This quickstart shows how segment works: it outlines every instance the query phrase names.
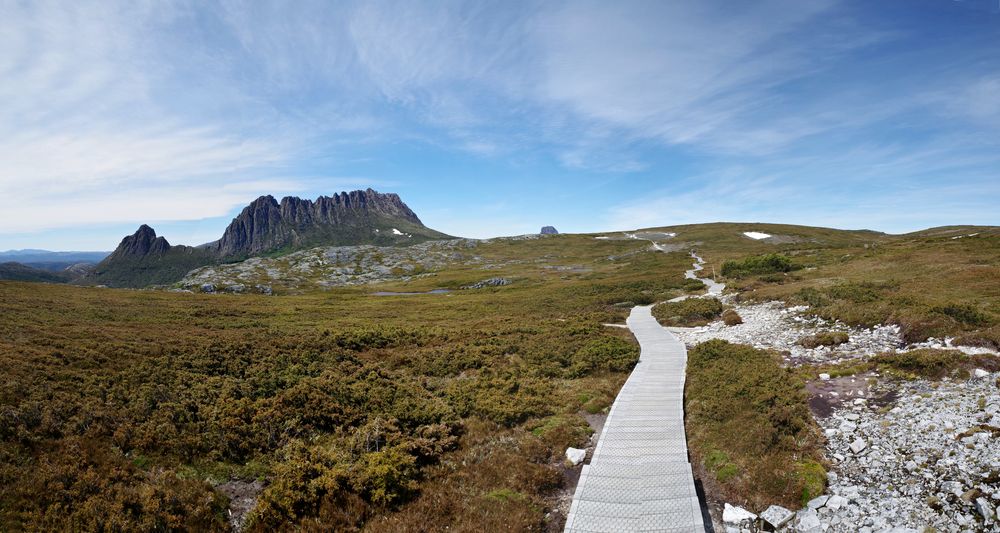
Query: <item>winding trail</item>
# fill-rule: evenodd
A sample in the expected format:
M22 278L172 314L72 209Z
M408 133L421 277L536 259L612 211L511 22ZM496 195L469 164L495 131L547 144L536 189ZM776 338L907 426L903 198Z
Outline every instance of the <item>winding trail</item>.
M589 464L583 466L565 527L565 532L614 532L655 531L667 533L689 533L706 531L688 457L684 425L683 398L687 352L684 344L656 321L651 312L652 306L635 306L626 322L641 346L639 361L618 395L610 411ZM709 294L719 294L724 286L709 280L702 280L709 288ZM704 262L692 253L697 262L688 274L693 278Z

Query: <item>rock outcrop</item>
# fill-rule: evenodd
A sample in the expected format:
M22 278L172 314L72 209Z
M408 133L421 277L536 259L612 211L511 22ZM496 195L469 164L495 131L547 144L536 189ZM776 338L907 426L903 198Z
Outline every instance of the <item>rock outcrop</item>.
M559 233L555 227L551 226L543 226L540 231L541 234L546 235L554 235Z
M370 189L347 192L327 197L320 197L315 201L286 196L279 202L269 195L258 198L244 209L227 228L222 238L208 246L220 257L248 257L277 250L321 244L367 244L381 227L389 231L385 237L404 234L390 231L393 224L412 229L426 229L415 213L395 194L384 194Z
M155 232L150 226L143 223L134 234L125 237L121 242L116 249L106 260L112 260L116 258L131 257L138 257L142 256L164 254L170 250L171 246L167 240L161 236L158 237Z
M215 257L203 249L184 246L172 246L163 236L157 236L154 230L143 223L135 233L122 239L116 250L74 283L133 288L171 283L181 279L186 272L214 261Z
M426 228L414 212L395 194L382 194L370 188L320 197L316 201L287 196L279 202L272 196L261 196L248 205L227 227L221 239L198 247L172 246L147 225L142 225L134 234L124 238L116 250L79 282L88 284L101 284L117 287L143 287L177 282L194 269L275 253L288 253L321 246L345 246L368 245L395 246L449 238L445 234Z

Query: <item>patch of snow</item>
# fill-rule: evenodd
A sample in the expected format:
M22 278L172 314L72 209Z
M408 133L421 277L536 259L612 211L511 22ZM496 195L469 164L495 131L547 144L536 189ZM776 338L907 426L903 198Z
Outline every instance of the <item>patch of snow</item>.
M979 235L978 231L977 233L968 234L966 235L961 235L950 238L953 240L959 239L967 237L973 237Z
M607 240L611 238L607 236L598 236L594 238L598 240Z
M753 231L743 232L745 236L755 240L759 240L769 238L772 236L765 233Z
M395 228L392 228L392 233L395 235L404 235L404 233Z

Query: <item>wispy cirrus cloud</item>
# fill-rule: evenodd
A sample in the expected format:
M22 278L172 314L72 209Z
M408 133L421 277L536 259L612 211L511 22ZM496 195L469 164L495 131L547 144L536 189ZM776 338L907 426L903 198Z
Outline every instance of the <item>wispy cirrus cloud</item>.
M0 221L0 236L77 225L220 217L258 194L333 192L332 187L389 183L448 203L450 190L478 188L486 203L521 193L501 185L508 177L520 184L559 183L561 209L585 226L598 218L570 212L575 202L593 206L592 196L616 198L605 220L616 225L663 224L677 219L764 218L850 212L861 205L896 205L885 191L941 190L946 181L965 185L941 193L957 206L963 194L975 195L995 175L1000 144L1000 65L991 50L996 28L972 18L997 16L950 3L931 6L940 17L912 14L910 6L823 1L769 0L739 6L730 2L580 1L482 3L462 0L340 2L303 0L292 5L250 0L67 3L3 2L0 39L0 193L11 210ZM494 217L476 231L515 232L527 228L528 206L510 202L517 215ZM438 211L447 227L473 227L459 220L483 216L471 202L464 211ZM830 184L879 190L876 204ZM930 202L934 195L912 193L912 201ZM794 200L775 203L776 192Z

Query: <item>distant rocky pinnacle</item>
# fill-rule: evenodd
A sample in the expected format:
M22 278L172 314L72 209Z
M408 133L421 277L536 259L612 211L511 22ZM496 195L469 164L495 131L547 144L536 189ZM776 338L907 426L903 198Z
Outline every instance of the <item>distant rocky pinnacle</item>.
M147 225L143 223L134 234L125 237L113 253L108 258L108 260L119 258L164 254L170 250L171 246L164 237L157 237L155 231Z
M544 226L543 228L542 226L540 233L544 235L554 235L559 233L554 226Z
M193 269L212 264L237 261L251 257L275 253L280 254L317 246L346 246L367 244L386 245L409 245L429 240L444 239L450 236L425 227L415 213L395 194L384 194L369 189L341 193L311 201L288 196L278 202L271 195L259 197L247 206L228 226L220 240L194 247L180 245L172 246L147 225L143 225L132 235L125 237L116 250L79 282L89 284L103 284L114 287L139 287L168 284L178 281Z
M332 228L359 227L371 227L373 222L380 220L401 221L424 227L418 217L395 193L384 194L370 189L335 194L331 197L323 196L314 201L295 197L284 197L279 204L271 195L260 197L247 206L229 225L220 240L210 244L209 248L221 257L245 257L291 246L301 245Z

